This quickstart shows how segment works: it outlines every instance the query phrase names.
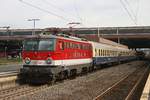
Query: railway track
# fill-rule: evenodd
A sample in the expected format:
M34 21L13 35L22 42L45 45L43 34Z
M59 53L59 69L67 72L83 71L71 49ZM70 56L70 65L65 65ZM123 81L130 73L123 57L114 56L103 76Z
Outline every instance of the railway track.
M140 67L132 73L131 73L127 75L119 81L110 87L105 91L101 93L101 94L94 98L94 100L133 100L131 99L138 100L136 99L140 98L139 90L137 90L138 88L142 89L142 86L140 84L144 85L144 81L145 82L149 72L149 67L145 66L141 67Z
M0 93L0 100L10 100L19 98L21 96L26 96L26 95L34 93L44 89L48 87L47 85L37 86L21 85L23 86L18 86L7 89L1 90Z
M133 84L130 86L128 87L134 86L135 86L136 89L136 84L138 83L137 80L138 80L135 76L139 78L139 80L140 80L144 73L147 72L147 67L141 67L137 69L134 73L126 75L126 77L125 77L117 83L101 94L94 99L97 100L101 100L99 99L109 100L109 99L111 100L116 99L114 100L119 100L120 98L117 97L124 97L121 95L123 94L126 99L127 97L128 96L129 99L131 95L132 97L132 95L134 91L132 89L128 90L130 91L130 94L129 96L121 92L120 90L118 93L119 88L125 86L127 87L129 86L127 84L123 84L121 83L125 83L131 81L132 81ZM24 96L28 96L28 95L36 93L42 90L44 90L48 88L49 87L48 85L37 86L23 85L20 85L6 89L4 89L0 90L0 100L8 100L17 99ZM61 82L57 82L54 84L50 85L50 86L55 85L59 84ZM135 80L132 80L133 78L134 77L130 78L132 76L134 76ZM120 99L122 100L123 98ZM122 86L120 85L122 84ZM120 95L119 93L120 92ZM114 94L115 93L117 94Z

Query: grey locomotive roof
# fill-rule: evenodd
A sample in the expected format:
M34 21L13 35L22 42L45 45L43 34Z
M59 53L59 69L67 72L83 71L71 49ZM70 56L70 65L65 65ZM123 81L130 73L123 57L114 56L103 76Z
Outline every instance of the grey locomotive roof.
M82 42L87 43L89 42L84 39L80 38L67 35L61 34L55 35L49 34L51 35L46 35L40 34L42 35L34 35L27 38L25 39L40 39L38 38L43 39L47 39L54 38L65 39L74 41L78 42Z

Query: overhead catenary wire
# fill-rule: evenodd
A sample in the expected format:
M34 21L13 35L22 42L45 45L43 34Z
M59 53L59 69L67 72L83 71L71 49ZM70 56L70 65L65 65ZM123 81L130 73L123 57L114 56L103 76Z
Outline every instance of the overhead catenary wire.
M26 2L22 0L18 0L21 2L29 6L37 9L44 12L57 17L68 22L69 21L71 20L65 18L65 17L59 15L49 11L50 10L46 10L42 8L27 2Z
M52 4L52 0L51 2L47 0L43 0L41 1L48 5L52 7L54 8L52 9L56 9L66 14L67 14L67 16L71 15L72 16L74 17L70 17L71 18L77 18L75 17L74 16L74 14L66 11L66 10L62 8L57 6L53 3Z
M134 12L133 9L132 10L131 6L128 0L124 0L128 6L129 9L134 17L134 18L137 24L138 22L138 14L139 10L140 0L136 0L137 4L136 6L136 10Z
M74 8L77 16L81 22L82 23L83 23L82 19L77 8L77 5L76 0L72 1L74 2Z
M48 5L54 7L54 9L56 9L65 13L68 14L68 13L71 14L70 12L66 12L63 8L57 6L51 2L47 0L42 0L42 2L44 2Z
M136 20L138 23L138 15L140 7L140 0L137 0L137 4L136 13Z
M122 0L120 0L120 1L122 5L126 11L128 15L135 25L137 25L137 23L135 19L136 18L133 18L132 14L131 14L126 6Z
M132 15L133 15L135 20L137 19L137 17L135 13L131 7L131 6L128 0L124 0L128 6L129 10L130 10Z

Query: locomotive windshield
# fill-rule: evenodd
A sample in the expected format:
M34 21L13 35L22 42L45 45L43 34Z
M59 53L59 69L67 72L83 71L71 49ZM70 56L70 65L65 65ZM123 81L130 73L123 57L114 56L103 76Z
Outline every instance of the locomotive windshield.
M35 50L42 51L48 50L49 51L53 51L54 49L54 39L51 39L47 40L26 40L24 43L24 50L31 51Z

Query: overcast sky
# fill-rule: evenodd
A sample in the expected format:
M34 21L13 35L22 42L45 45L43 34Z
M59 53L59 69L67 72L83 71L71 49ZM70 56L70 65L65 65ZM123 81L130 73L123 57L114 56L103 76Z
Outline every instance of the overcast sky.
M23 1L17 0L0 0L0 13L1 11L0 18L0 27L6 26L10 26L12 28L33 28L33 22L27 21L28 19L37 18L41 20L36 22L36 26L37 28L58 27L69 27L66 23L73 22L80 22L83 24L75 27L98 27L96 26L103 27L112 27L117 26L115 27L122 26L135 26L135 22L137 22L139 26L140 25L150 25L150 0L121 0L125 3L121 3L120 0L21 0ZM130 13L130 16L125 9L126 6ZM135 21L136 16L137 17L137 21ZM34 4L34 7L30 6ZM125 4L125 6L122 5Z

